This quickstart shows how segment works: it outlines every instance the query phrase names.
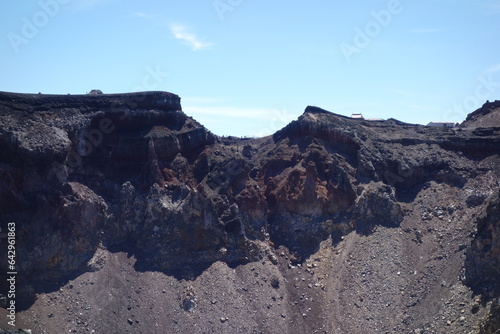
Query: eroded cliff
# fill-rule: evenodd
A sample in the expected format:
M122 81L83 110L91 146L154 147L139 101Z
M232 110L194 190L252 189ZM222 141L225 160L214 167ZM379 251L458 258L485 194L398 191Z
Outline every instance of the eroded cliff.
M0 93L0 210L2 229L10 222L16 223L18 287L17 301L22 319L41 333L63 328L62 332L95 333L186 333L197 325L201 332L254 333L372 333L376 330L394 333L440 333L487 332L496 326L490 319L499 297L498 274L499 257L498 202L500 170L500 127L479 128L476 121L458 129L441 129L405 124L394 120L371 122L350 119L310 106L301 117L270 137L250 139L217 137L181 111L179 96L161 91L137 94L78 96L59 96ZM7 264L2 259L2 271L7 272Z

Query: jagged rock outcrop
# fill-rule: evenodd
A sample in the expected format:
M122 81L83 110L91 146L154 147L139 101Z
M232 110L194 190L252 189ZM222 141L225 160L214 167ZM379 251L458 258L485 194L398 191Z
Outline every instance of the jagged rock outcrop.
M106 275L106 283L97 289L127 285L106 258L117 258L124 251L138 273L160 272L181 282L195 282L218 271L237 280L276 294L264 317L276 313L279 319L302 317L303 326L271 324L291 333L314 331L373 332L374 328L392 332L431 333L437 329L459 334L464 328L463 321L439 322L457 310L446 308L459 299L465 306L467 288L483 296L482 311L476 311L467 329L479 328L479 316L485 314L499 294L497 283L499 262L498 196L500 187L500 128L479 128L468 125L458 129L432 128L408 124L393 120L377 122L354 120L314 107L272 136L252 139L217 137L182 112L179 96L163 92L58 96L0 93L0 224L15 222L19 278L18 297L24 308L40 309L36 297L69 283L87 274ZM190 285L175 304L188 313L219 307L216 298L206 305L198 295L211 293L200 286L198 292ZM107 301L117 309L130 302L128 296ZM145 326L143 332L153 332L146 324L126 317L125 326ZM254 328L256 324L241 318L239 330ZM329 315L310 312L316 300ZM476 122L492 113L477 112L467 119ZM249 298L253 309L264 307L260 298ZM349 323L341 319L343 312L360 321ZM228 317L218 317L217 326L228 325ZM253 282L258 276L258 267L269 276ZM182 330L169 323L164 331ZM232 330L215 327L212 331L228 333ZM51 327L42 320L37 320L42 329ZM494 111L497 102L482 107ZM234 273L218 264L223 263L235 269ZM132 305L120 312L132 312ZM315 288L314 298L307 294Z
M485 294L487 297L494 297L500 295L500 283L499 279L500 275L500 200L498 188L496 192L487 197L482 197L478 194L474 194L468 197L468 204L476 206L485 203L487 208L476 218L477 232L471 247L468 253L467 270L467 277L469 284Z
M479 334L488 334L492 333L496 334L499 332L500 324L500 299L498 298L492 302L490 311L483 324L481 324L480 330Z
M500 127L500 101L495 101L491 102L487 101L482 107L467 116L466 120L461 124L461 127L466 128L483 128Z
M401 207L397 202L394 189L389 186L379 182L380 183L369 184L363 191L359 197L354 210L354 219L356 227L356 231L363 234L370 234L373 227L377 225L383 225L391 227L398 227L403 219L403 213Z

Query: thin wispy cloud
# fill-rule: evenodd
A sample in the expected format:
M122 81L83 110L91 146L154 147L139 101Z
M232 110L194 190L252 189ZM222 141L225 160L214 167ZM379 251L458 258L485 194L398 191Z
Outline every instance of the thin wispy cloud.
M415 90L400 88L389 88L388 91L393 94L404 97L419 97L422 95L421 92L415 91Z
M257 108L251 108L229 107L221 107L209 106L205 107L195 106L186 106L182 108L186 113L191 114L199 114L217 116L227 117L246 118L250 118L261 119L269 117L280 111L275 109Z
M253 130L246 134L255 137L261 137L269 135L281 129L293 120L298 116L288 112L287 108L278 109L274 108L259 108L231 106L201 106L184 104L183 110L186 114L192 116L198 121L210 127L219 128L220 133L230 134L231 129L227 128L227 124L231 124L231 118L245 124L252 124L256 130Z
M140 12L134 12L132 15L143 19L150 20L154 21L155 20L155 16L146 13Z
M367 108L379 106L379 103L375 102L357 102L355 103L341 103L343 104L335 103L329 106L325 106L326 109L330 111L343 114L347 111L352 112L361 112L359 111Z
M487 1L480 4L483 8L483 13L487 15L496 15L500 14L500 2L499 4L497 0L496 2Z
M199 97L195 96L193 97L184 97L182 98L182 102L188 104L209 104L227 102L227 99L218 98L206 97Z
M195 34L191 32L189 28L183 25L179 24L167 24L163 18L158 16L142 12L133 12L132 16L142 19L150 21L159 26L163 27L167 27L174 38L180 40L187 45L194 51L206 49L212 46L212 43L207 43L199 39ZM97 1L95 0L87 0L90 1Z
M188 28L182 25L177 24L173 24L170 26L170 30L175 39L183 41L187 45L192 48L193 52L194 51L210 48L212 44L201 41L194 33L190 32Z
M96 7L110 4L118 1L120 0L74 0L70 3L73 5L73 9L80 10L90 10L95 8Z
M442 29L430 28L422 28L420 29L413 29L409 32L416 34L434 33L442 31L440 30Z
M439 110L439 109L432 107L422 105L412 104L403 104L404 107L411 109L428 112L435 112Z
M488 74L495 73L500 71L500 64L497 64L493 66L486 70L487 75Z

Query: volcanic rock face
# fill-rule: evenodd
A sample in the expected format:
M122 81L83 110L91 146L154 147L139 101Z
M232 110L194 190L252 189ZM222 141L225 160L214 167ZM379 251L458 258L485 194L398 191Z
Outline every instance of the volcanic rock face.
M477 219L477 234L472 244L469 254L467 266L469 275L468 278L471 285L483 290L491 296L496 296L500 291L500 239L500 204L499 193L497 192L489 197L486 203L486 209ZM480 200L475 196L471 196L473 200L469 198L469 205L478 205Z
M494 127L500 127L500 101L489 102L488 101L479 109L472 113L468 115L465 122L460 126L469 128L472 127L476 128L477 127L487 128Z
M252 139L218 138L181 111L180 98L170 93L150 92L141 94L65 96L0 93L0 223L3 231L11 221L16 224L17 305L23 310L18 316L39 332L110 333L188 333L197 325L201 332L234 333L310 333L372 333L378 331L396 333L436 333L491 332L498 329L495 317L500 290L498 283L500 263L499 197L500 187L500 128L480 128L470 125L454 130L408 125L397 121L371 122L350 119L310 106L301 117L270 137ZM482 111L469 118L479 125ZM0 285L5 307L7 287ZM7 263L2 259L2 272L8 272ZM489 117L497 112L489 107Z

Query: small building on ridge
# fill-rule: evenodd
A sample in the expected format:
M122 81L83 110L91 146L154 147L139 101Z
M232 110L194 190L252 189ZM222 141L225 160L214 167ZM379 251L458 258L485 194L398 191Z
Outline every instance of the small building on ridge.
M455 123L451 122L431 122L427 124L427 126L434 127L452 128L456 127L455 126Z

